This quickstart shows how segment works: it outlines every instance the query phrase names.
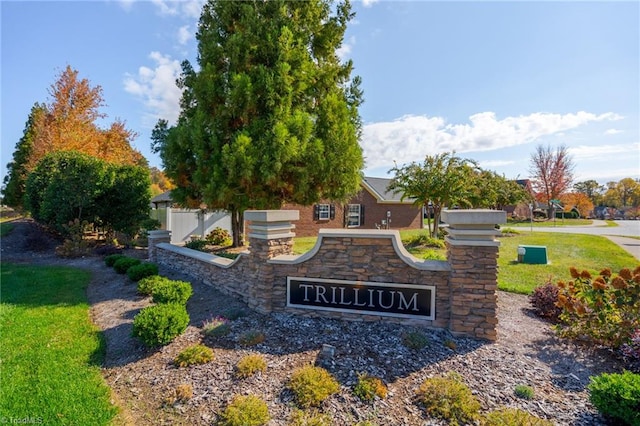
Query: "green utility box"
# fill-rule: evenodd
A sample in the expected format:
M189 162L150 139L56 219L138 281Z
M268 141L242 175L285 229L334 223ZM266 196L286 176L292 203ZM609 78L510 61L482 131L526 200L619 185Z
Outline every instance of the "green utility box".
M548 263L546 246L518 245L518 262L522 263L531 264L546 264Z

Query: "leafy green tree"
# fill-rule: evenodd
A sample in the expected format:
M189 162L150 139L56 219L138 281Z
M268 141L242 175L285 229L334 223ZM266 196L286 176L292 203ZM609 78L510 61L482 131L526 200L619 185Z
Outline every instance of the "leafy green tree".
M496 172L479 169L476 173L474 180L474 184L473 193L470 199L473 208L484 208L501 209L505 206L518 204L519 202L528 201L530 197L524 189L516 181L506 179L506 177L498 175Z
M126 165L109 165L107 169L107 182L103 191L97 199L99 222L109 230L121 232L130 237L134 236L140 229L141 224L149 218L151 191L151 183L148 171L145 167Z
M210 0L204 5L197 34L199 71L195 71L187 61L182 64L183 72L178 82L183 91L180 116L176 126L169 128L166 123L159 122L154 133L154 146L160 154L168 176L177 186L173 193L175 200L185 205L198 206L202 203L213 209L225 209L231 213L234 245L242 244L242 214L248 208L278 208L286 202L308 205L321 199L344 200L358 191L363 163L362 151L358 143L362 127L357 107L362 103L359 77L351 77L353 66L351 61L341 62L336 53L342 44L347 24L354 16L348 0L335 5L329 0L292 1L282 0L264 1L256 0L239 2Z
M12 161L7 164L7 174L4 179L4 188L2 192L4 203L15 208L23 208L25 188L28 175L27 165L33 148L33 143L35 135L35 125L39 118L47 113L45 106L35 102L32 108L24 129L23 135L16 145Z
M574 192L581 193L585 195L590 199L594 206L602 204L603 198L603 193L606 187L593 180L588 180L586 181L578 182L573 185Z
M478 167L474 161L458 157L453 153L444 153L433 156L427 156L422 164L414 163L401 167L396 166L391 170L395 175L388 187L389 190L402 193L402 199L409 198L414 200L415 205L433 209L433 226L432 228L430 215L427 216L430 236L434 238L438 238L438 225L440 221L441 212L444 207L452 208L455 206L470 207L477 198L474 192L474 178L478 172Z
M99 225L113 231L117 231L132 235L140 229L141 223L149 218L150 180L148 171L145 167L126 165L114 165L86 154L73 151L61 151L46 155L38 164L33 172L29 175L26 186L25 205L35 219L62 234L66 236L68 223L75 220Z
M72 151L61 151L46 155L38 164L35 169L28 177L26 188L26 205L34 218L61 233L65 233L65 226L72 220L94 222L98 215L96 200L99 194L104 190L106 182L106 163L88 155ZM115 205L108 208L117 208Z

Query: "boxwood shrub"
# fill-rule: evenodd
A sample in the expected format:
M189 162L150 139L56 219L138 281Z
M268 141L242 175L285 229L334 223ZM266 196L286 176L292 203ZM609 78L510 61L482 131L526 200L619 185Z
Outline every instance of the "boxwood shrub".
M142 262L138 259L132 258L126 256L119 259L112 265L114 269L117 273L122 274L126 273L128 269L132 266L140 264Z
M153 275L140 279L137 284L137 289L138 293L144 295L149 296L153 293L153 288L160 282L172 281L170 279L162 276L157 275Z
M146 346L153 347L161 346L169 343L174 339L185 331L190 319L185 306L180 304L158 304L143 309L134 317L133 326L133 336L139 338Z
M592 377L588 388L590 392L590 401L598 410L602 414L616 424L621 424L635 426L640 426L640 375L627 371L620 374L616 373L610 374L604 373L598 376Z
M113 254L106 256L104 259L106 265L110 267L113 267L116 261L122 258L125 258L126 256L122 254Z
M144 262L137 265L132 266L127 270L127 274L129 278L133 281L137 282L143 278L159 274L158 267L155 263Z
M163 304L168 303L185 304L192 294L192 287L190 283L182 281L172 280L160 281L153 286L152 293L153 302Z

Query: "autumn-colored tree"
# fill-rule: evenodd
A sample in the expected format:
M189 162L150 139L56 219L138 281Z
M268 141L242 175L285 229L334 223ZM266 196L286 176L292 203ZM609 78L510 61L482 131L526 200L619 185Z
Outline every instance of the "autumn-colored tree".
M532 184L535 191L542 196L539 198L542 202L549 203L549 218L552 214L551 211L550 200L557 199L570 188L573 178L573 172L574 164L566 146L562 145L558 146L555 151L549 146L545 147L540 145L536 148L536 152L531 156L530 171L532 178Z
M638 207L640 204L640 182L631 178L625 178L617 182L608 182L607 185L608 188L604 196L604 201L605 205L618 208L629 207Z
M590 198L586 194L579 192L572 192L570 193L566 193L561 196L560 199L564 207L564 212L570 212L574 208L576 208L580 214L581 217L586 217L594 210L594 205Z
M163 193L167 191L171 190L176 187L168 178L163 171L156 167L152 167L148 170L150 171L151 185L151 189L152 197Z
M145 163L144 156L130 146L136 135L133 131L126 129L124 122L117 120L106 129L101 128L96 124L96 120L106 118L106 114L99 112L104 105L101 86L93 87L87 79L80 79L77 71L68 66L60 74L49 90L50 101L46 106L46 114L38 115L34 123L34 136L31 153L27 163L27 170L31 171L46 154L59 151L77 151L116 164L140 165Z

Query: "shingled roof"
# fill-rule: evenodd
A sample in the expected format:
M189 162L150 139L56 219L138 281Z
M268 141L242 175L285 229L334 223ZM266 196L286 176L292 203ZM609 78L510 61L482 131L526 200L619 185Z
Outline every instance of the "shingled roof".
M402 193L390 191L387 189L391 181L391 179L373 177L363 177L362 184L366 190L372 194L380 203L393 203L412 204L415 200L411 198L405 198L402 202L401 199Z

